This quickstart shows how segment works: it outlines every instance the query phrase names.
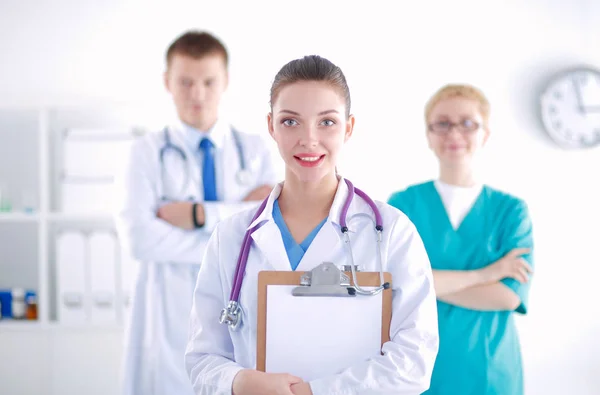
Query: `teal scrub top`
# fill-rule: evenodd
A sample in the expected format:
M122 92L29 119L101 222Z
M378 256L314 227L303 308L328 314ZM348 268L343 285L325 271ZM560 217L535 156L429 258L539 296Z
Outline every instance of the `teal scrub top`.
M310 245L327 219L326 218L299 244L295 241L282 216L278 202L276 199L273 205L273 218L279 229L282 236L283 243L289 259L292 271L295 271L296 269Z
M518 198L489 187L485 186L458 228L453 228L434 182L430 181L393 194L388 203L405 213L416 227L423 241L433 270L470 270L482 268L494 262L515 248L525 247L533 250L532 226L526 203ZM432 395L523 395L522 361L519 340L512 311L476 311L437 301L440 345L433 372L430 389L423 394ZM522 284L512 278L500 281L520 296L521 303L515 311L525 315L527 310L529 283ZM532 253L522 256L533 267Z

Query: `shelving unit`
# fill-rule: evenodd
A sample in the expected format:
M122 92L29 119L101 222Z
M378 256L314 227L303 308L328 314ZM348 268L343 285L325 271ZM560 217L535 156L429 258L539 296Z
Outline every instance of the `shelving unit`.
M96 230L114 230L114 220L107 210L85 211L63 210L61 203L61 183L64 140L65 131L75 129L117 131L123 137L123 131L136 130L139 134L140 124L135 121L141 118L136 110L124 106L102 109L74 108L8 109L0 109L0 162L0 199L10 199L11 211L0 211L0 289L9 289L13 287L25 287L36 292L38 303L38 321L28 321L0 319L0 332L28 331L87 330L122 328L123 314L118 314L118 320L113 324L95 324L87 323L74 325L62 323L57 320L56 269L54 242L58 233L67 229L89 232Z
M103 321L88 315L86 321L74 323L58 319L59 299L57 283L56 240L59 234L72 230L88 235L101 231L115 232L112 214L96 205L92 210L89 204L63 204L61 183L65 180L66 155L76 153L79 142L70 145L71 152L65 152L66 138L70 144L73 130L93 131L95 144L102 148L101 137L108 135L112 139L115 132L147 130L157 129L147 108L138 109L125 106L110 105L82 108L0 108L0 195L10 199L12 210L8 212L0 209L0 289L22 287L36 291L38 298L38 321L0 319L0 348L7 363L0 370L0 393L42 393L52 395L67 395L85 393L89 395L101 395L117 393L123 347L124 309L125 294L118 273L115 282L115 305L119 306L114 320ZM79 160L99 160L98 155L87 155L88 150ZM84 162L78 170L89 169L89 162ZM91 272L89 268L85 284L90 285ZM79 201L74 203L85 203L89 193ZM114 165L115 157L112 153L108 159ZM102 270L102 264L97 264L94 268ZM102 263L102 258L97 257L95 263ZM104 277L109 275L95 270Z

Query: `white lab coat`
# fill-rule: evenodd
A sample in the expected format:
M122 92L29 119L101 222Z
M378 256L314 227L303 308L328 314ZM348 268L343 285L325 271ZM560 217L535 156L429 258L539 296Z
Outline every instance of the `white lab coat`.
M183 161L171 151L165 158L166 177L162 181L159 152L165 141L163 131L147 135L134 142L124 172L117 182L118 212L117 227L123 247L140 263L134 290L132 313L126 325L123 395L188 395L194 393L184 367L184 356L193 291L203 254L211 233L219 221L238 211L256 206L259 202L239 203L252 189L264 184L275 185L277 181L271 158L271 152L259 136L240 133L247 168L252 175L250 185L241 185L235 180L240 164L237 148L229 126L225 121L219 121L210 133L216 147L216 175L220 201L204 203L206 222L202 229L186 231L175 227L156 217L157 210L162 203L161 196L166 193L172 198L174 191L181 191L184 174ZM171 141L185 151L188 159L186 164L191 175L191 181L185 191L174 196L177 201L192 199L197 202L203 202L203 191L200 167L186 140L181 123L169 127Z
M258 272L264 270L291 270L280 232L272 216L273 203L281 190L281 183L272 191L265 210L253 224L264 223L252 236L253 241L241 290L240 303L243 310L241 326L236 333L218 322L220 311L228 302L238 255L244 235L255 212L255 208L236 214L218 225L209 242L195 289L190 325L190 335L185 357L186 367L197 394L230 394L234 377L243 368L256 368L257 284ZM437 309L432 273L427 254L415 227L403 213L385 203L377 202L384 225L382 252L385 271L391 272L393 293L390 341L383 345L384 354L348 368L336 375L317 379L310 382L314 395L355 394L378 394L415 395L420 394L429 387L431 375L438 349ZM344 246L339 223L339 216L348 192L347 184L341 180L328 219L315 238L297 267L297 271L309 271L326 260L338 265L349 264L347 250ZM355 197L348 210L347 219L355 262L359 263L361 271L379 271L375 251L374 217L371 208L360 197Z

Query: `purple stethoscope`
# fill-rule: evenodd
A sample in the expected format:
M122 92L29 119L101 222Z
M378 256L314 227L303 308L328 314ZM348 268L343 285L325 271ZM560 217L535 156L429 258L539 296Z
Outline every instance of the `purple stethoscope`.
M352 274L353 284L352 288L359 294L364 295L375 295L390 287L390 283L384 282L383 263L381 250L381 246L383 227L383 221L379 210L374 202L366 193L359 189L354 187L350 181L345 179L349 192L341 211L340 218L341 231L346 245L349 251L350 265ZM354 194L360 196L371 208L375 216L375 229L377 236L378 256L380 271L380 286L369 290L361 288L358 284L356 276L356 268L354 263L346 219L348 209L353 199ZM244 274L247 264L251 243L251 235L263 224L260 223L246 231L238 258L229 302L227 306L222 309L219 320L220 324L227 324L232 330L236 330L239 326L241 322L241 307L239 303L239 298ZM262 202L251 222L252 223L258 218L265 208L268 200L268 198Z

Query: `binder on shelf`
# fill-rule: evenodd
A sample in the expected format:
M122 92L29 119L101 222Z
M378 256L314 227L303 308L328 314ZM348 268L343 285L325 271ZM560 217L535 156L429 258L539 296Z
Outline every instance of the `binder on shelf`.
M109 231L94 231L88 236L89 256L90 284L91 320L92 324L113 324L117 322L116 298L116 277L117 257L118 253L115 235Z
M57 283L57 313L59 322L67 324L77 324L84 323L88 320L89 304L89 300L86 290L86 266L87 256L86 239L83 233L74 231L65 231L57 235L56 242L56 261Z

